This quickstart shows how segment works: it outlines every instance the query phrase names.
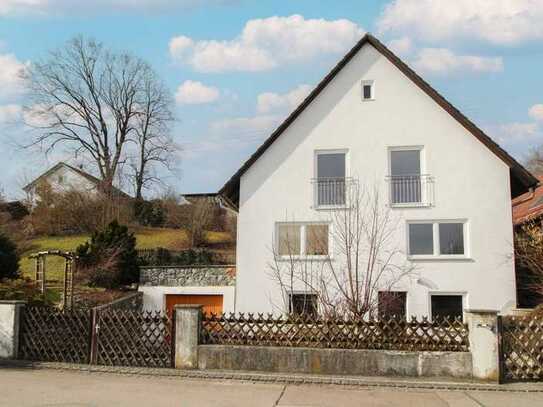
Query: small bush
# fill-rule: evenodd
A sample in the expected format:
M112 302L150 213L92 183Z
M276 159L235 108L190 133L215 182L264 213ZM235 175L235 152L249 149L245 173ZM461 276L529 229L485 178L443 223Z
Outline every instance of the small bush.
M178 252L173 252L164 248L158 248L152 251L144 251L145 254L140 257L141 264L145 266L179 266L202 265L210 265L217 264L214 256L212 252L206 249L191 249Z
M24 300L30 305L52 305L55 303L50 295L43 296L37 287L35 282L28 278L20 278L22 279L4 280L0 283L0 300Z
M138 282L139 278L139 269L138 258L136 250L136 239L133 233L129 233L127 227L119 224L116 220L109 224L105 230L93 233L91 240L78 247L76 252L79 259L78 261L83 273L88 280L88 285L107 288L116 288L123 285L129 285Z
M0 233L0 279L16 279L19 275L19 263L20 259L18 254L16 245L4 234Z
M159 227L163 226L166 220L166 212L160 200L154 200L152 201L135 201L134 206L134 210L136 218L139 224L143 226Z

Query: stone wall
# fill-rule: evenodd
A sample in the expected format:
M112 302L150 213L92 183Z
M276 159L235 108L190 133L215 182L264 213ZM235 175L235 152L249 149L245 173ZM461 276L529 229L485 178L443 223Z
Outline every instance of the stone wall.
M330 349L252 346L208 345L199 345L198 350L198 368L203 369L209 369L255 371L286 373L297 373L339 375L428 377L447 377L472 378L472 358L470 352L420 352L365 350Z
M163 267L142 267L140 271L140 285L147 286L184 287L221 286L235 286L236 270L235 266L197 266L181 267L165 266Z

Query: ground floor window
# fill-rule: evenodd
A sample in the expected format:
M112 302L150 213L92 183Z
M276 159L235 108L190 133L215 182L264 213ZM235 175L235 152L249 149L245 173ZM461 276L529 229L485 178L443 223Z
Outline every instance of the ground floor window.
M276 254L283 258L300 257L304 258L325 257L329 255L329 225L326 223L278 223L276 227Z
M313 318L318 315L317 295L313 293L289 293L289 313L295 315L300 316L304 316Z
M406 320L406 292L392 291L379 291L378 294L378 312L380 318L391 319Z
M443 320L444 318L448 317L451 321L457 318L461 320L463 316L463 295L431 295L431 308L432 320L435 321Z

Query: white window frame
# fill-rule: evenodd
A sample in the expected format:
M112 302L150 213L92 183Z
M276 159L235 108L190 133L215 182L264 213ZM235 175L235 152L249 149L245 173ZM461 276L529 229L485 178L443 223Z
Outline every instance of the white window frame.
M427 220L408 220L406 223L406 251L408 259L413 260L471 260L470 243L470 228L469 221L464 218L459 219L449 219ZM459 223L463 224L463 235L464 253L456 255L444 255L440 254L439 224L443 224L444 223ZM429 255L410 255L410 237L409 228L411 224L432 224L433 238L433 254Z
M345 190L345 204L341 205L318 205L318 187L312 188L313 198L313 208L317 210L325 210L346 208L348 205L348 193L347 189L348 187L347 183L350 176L350 156L349 149L343 148L338 149L318 149L314 151L313 168L313 179L318 180L318 155L335 154L345 154L345 183L346 181Z
M364 102L371 101L375 101L375 80L362 80L360 90L361 88L361 100ZM371 97L369 98L365 98L364 95L364 87L369 85L371 88Z
M462 299L462 319L465 323L465 309L469 309L468 304L468 293L465 291L429 291L427 301L428 305L427 309L429 309L427 313L431 321L433 322L432 307L432 302L431 300L433 296L460 296Z
M285 290L285 292L287 308L285 311L286 315L287 314L291 312L290 308L291 302L291 295L311 295L316 297L317 301L316 303L317 307L317 313L318 315L321 310L319 305L318 294L316 291L306 290Z
M392 152L403 151L419 151L420 167L420 177L427 175L426 158L426 149L424 145L407 145L405 146L389 146L387 149L388 168L387 169L389 178L392 178ZM424 187L424 182L421 177L421 202L405 203L392 203L392 187L390 183L388 190L390 208L425 207L430 206L429 202L431 197L428 194L427 188Z
M332 258L333 249L332 244L332 224L329 222L318 221L304 222L290 222L276 222L274 244L278 251L279 247L279 227L282 225L299 225L301 229L300 230L300 255L282 255L277 253L276 259L286 261L293 259L298 260L328 260ZM324 225L328 226L328 255L306 255L306 227L310 225Z

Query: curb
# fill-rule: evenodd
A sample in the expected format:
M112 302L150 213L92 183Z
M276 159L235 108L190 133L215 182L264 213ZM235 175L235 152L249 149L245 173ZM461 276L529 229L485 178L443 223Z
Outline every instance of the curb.
M128 375L179 378L199 380L229 380L241 382L286 384L295 385L333 385L369 388L419 389L426 390L515 392L528 393L543 393L543 383L527 383L497 384L477 382L416 380L382 377L370 377L324 376L296 374L264 373L236 371L205 370L184 370L168 368L144 368L89 365L48 362L37 362L14 360L1 360L0 367L24 368L37 370L46 369L66 371L75 371L91 373L104 373Z

